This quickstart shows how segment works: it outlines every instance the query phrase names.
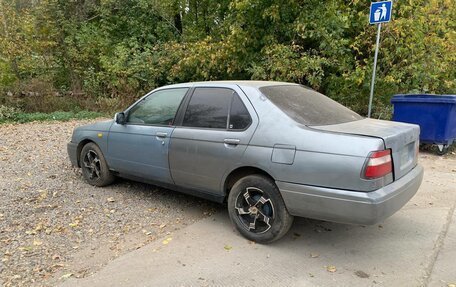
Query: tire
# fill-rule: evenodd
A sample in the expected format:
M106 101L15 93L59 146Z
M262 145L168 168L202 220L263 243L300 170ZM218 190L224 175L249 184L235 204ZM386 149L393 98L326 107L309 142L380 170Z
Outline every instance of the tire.
M445 144L446 145L442 145L441 149L438 145L437 148L437 154L441 156L445 155L448 151L449 149L449 145Z
M261 243L270 243L279 239L285 235L289 230L293 222L293 217L287 211L285 204L275 183L268 177L261 175L249 175L237 181L232 188L228 197L228 208L230 219L240 233L249 240Z
M115 177L110 171L102 152L98 146L94 143L87 143L82 149L79 160L82 170L83 175L85 180L91 185L99 187L105 186L110 184L114 181Z

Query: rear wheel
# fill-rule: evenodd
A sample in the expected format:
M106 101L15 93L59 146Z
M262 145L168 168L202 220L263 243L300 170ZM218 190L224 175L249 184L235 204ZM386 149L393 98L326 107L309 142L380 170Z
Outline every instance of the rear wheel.
M287 233L291 226L294 218L288 212L284 202L276 185L270 178L260 175L251 175L243 178L236 182L230 192L228 199L228 209L231 220L237 229L242 235L250 240L260 243L269 243L279 239Z
M100 187L105 186L110 184L114 181L115 177L110 171L108 167L105 159L100 149L96 144L92 143L87 143L82 149L80 156L80 163L82 170L83 175L85 179L89 184Z

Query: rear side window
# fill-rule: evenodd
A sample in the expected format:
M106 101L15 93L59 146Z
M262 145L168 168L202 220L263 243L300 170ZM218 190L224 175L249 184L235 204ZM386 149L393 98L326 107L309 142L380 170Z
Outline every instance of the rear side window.
M267 98L284 112L291 118L297 122L306 125L326 125L337 124L364 119L361 116L351 110L331 99L315 91L305 87L297 85L281 85L279 86L269 86L260 88L260 90Z
M251 123L251 118L249 113L245 106L237 94L235 93L232 100L230 112L230 116L229 129L232 130L243 130L247 128Z
M192 96L186 111L183 122L183 126L207 128L223 129L227 128L228 115L234 91L223 88L196 88Z

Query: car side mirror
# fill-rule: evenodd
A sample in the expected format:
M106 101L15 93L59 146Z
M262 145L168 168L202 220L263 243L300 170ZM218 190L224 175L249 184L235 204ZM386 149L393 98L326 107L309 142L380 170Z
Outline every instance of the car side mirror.
M122 125L124 125L126 122L126 117L124 112L119 112L115 114L115 118L114 118L116 123Z

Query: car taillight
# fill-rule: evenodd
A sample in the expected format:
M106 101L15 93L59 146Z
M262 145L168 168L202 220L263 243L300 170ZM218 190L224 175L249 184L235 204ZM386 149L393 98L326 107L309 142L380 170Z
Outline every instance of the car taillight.
M391 149L386 150L378 151L371 152L368 157L364 171L364 177L367 179L373 179L382 177L392 172L392 164Z

